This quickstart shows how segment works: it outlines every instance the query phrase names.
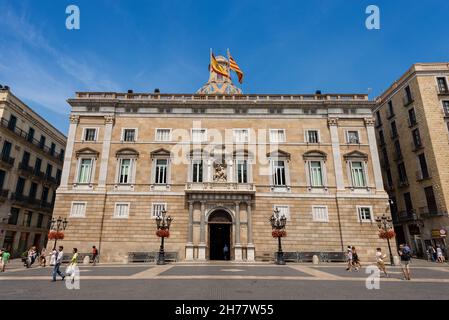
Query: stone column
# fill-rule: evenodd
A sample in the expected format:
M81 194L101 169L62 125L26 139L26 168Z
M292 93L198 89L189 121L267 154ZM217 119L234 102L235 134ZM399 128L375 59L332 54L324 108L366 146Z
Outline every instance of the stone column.
M193 217L194 203L193 201L189 201L189 212L188 231L188 241L186 245L186 260L193 260L193 248L194 250L193 241Z
M252 219L251 202L246 202L247 208L247 243L247 261L254 261L255 259L255 248L253 243L252 224Z
M240 203L236 201L235 206L235 244L234 246L235 250L234 254L236 262L237 261L241 261L242 259L242 249L240 233Z
M335 177L336 181L337 191L344 190L344 182L342 165L340 147L338 133L338 118L328 118L328 124L330 131L332 147L333 158L335 170Z
M105 126L103 144L101 157L99 178L98 185L98 189L102 190L106 190L106 183L108 168L109 153L110 149L111 142L112 130L114 122L114 116L110 115L104 117L105 121Z
M206 258L206 251L205 232L205 223L205 202L201 202L201 209L200 228L200 241L198 250L198 260L205 260Z
M375 185L377 191L382 191L384 190L382 177L382 173L379 158L375 133L374 127L375 121L373 118L365 118L365 124L367 131L370 150L374 175Z
M67 190L68 186L68 181L70 173L70 168L72 160L74 143L76 138L76 131L79 121L79 116L71 114L70 119L70 123L68 135L66 148L64 157L64 161L63 168L61 176L61 182L59 188L61 190Z

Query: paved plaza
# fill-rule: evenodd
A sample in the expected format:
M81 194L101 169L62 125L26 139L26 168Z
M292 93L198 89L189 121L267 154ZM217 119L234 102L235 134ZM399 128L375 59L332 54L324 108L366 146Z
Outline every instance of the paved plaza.
M366 281L369 276L365 267L358 271L346 272L344 264L289 264L282 266L264 263L253 264L221 263L194 264L178 263L161 266L147 264L80 266L80 290L68 290L64 281L51 282L51 267L25 269L15 262L8 271L0 275L0 300L19 299L122 299L213 300L259 300L320 299L447 299L449 295L449 265L415 261L412 267L412 281L403 281L401 270L397 267L389 267L390 277L386 279L382 274L378 289L367 289Z

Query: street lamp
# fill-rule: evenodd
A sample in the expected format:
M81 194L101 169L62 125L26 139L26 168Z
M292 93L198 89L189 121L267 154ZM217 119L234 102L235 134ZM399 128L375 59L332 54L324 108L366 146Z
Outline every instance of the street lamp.
M275 209L270 219L270 221L272 228L272 233L273 237L277 237L278 239L278 250L276 253L276 258L275 263L279 265L285 265L285 263L284 256L282 251L281 238L286 235L285 234L286 219L285 214L281 216L278 208L275 208Z
M161 242L158 259L157 262L158 265L164 265L165 263L164 241L164 238L169 236L169 230L171 223L173 219L169 216L166 216L166 212L167 211L163 210L160 215L159 213L156 218L157 231L157 235L161 238Z
M55 240L53 250L57 249L56 248L57 242L59 236L59 232L62 230L63 231L65 230L68 224L68 222L66 218L62 219L60 216L56 221L54 217L53 217L51 221L51 225L50 229L54 231L56 231Z
M378 228L386 233L393 228L392 223L392 219L384 214L383 213L382 217L376 217L376 221ZM392 254L389 237L387 236L386 238L387 240L390 257L391 266L392 265L394 265L393 255Z

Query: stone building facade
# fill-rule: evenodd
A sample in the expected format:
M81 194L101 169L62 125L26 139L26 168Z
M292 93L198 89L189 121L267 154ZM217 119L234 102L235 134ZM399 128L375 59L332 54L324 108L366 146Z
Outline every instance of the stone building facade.
M16 257L33 245L42 249L47 243L47 235L51 220L56 190L61 176L66 141L66 137L10 92L9 87L0 87L0 146L1 150L0 165L0 246L9 250Z
M224 243L230 248L231 259L253 261L277 250L277 240L272 238L269 218L276 207L287 217L287 236L283 241L284 251L302 251L343 252L348 245L355 245L364 259L372 260L377 246L387 251L386 241L379 239L375 217L388 212L388 198L383 186L372 114L373 103L363 94L261 95L244 95L227 79L222 79L211 73L209 81L197 94L121 93L79 92L68 101L72 108L66 155L60 188L57 193L55 215L65 217L70 220L62 244L67 248L76 247L82 252L90 252L92 245L98 246L103 261L127 261L128 252L158 251L160 242L156 235L155 216L164 209L173 219L169 238L165 241L166 251L177 252L179 260L221 260ZM215 91L227 85L227 94Z
M377 99L375 112L377 137L385 187L389 194L392 203L391 210L395 223L398 242L410 243L418 256L425 255L426 248L430 245L446 248L446 234L449 229L448 207L449 197L449 170L447 164L449 160L449 97L448 83L449 79L449 63L420 63L414 65Z

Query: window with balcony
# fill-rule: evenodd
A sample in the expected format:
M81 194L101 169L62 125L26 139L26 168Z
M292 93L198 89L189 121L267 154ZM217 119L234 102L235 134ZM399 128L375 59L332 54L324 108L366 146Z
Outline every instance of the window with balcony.
M419 129L414 129L412 132L414 147L417 149L422 147L422 141L421 141Z
M359 131L355 130L348 130L346 133L346 140L348 144L359 144L360 142Z
M327 222L329 221L328 214L328 207L326 206L312 206L312 215L313 221L318 222Z
M423 153L418 156L421 171L420 172L420 177L417 178L421 179L425 179L430 177L429 171L427 166L425 154Z
M246 160L236 160L236 170L237 182L240 183L248 183L248 161Z
M94 160L91 158L80 158L79 161L78 177L77 182L81 184L87 184L91 183L92 172L93 168L93 164Z
M56 147L55 143L51 143L50 151L50 155L53 156L55 155Z
M26 180L24 178L20 177L19 177L17 181L16 188L15 192L17 196L22 196L23 194Z
M379 130L378 135L379 133L379 139L380 145L385 145L385 139L384 135L383 130Z
M168 159L156 159L155 178L155 183L158 184L167 184L167 179L168 163Z
M249 141L249 130L247 129L234 129L233 131L233 135L234 143L248 143Z
M122 134L122 141L125 142L135 142L137 139L137 129L123 129Z
M372 207L370 206L359 206L357 207L358 217L358 221L361 222L372 222L373 220L372 211Z
M166 142L167 141L171 141L171 129L165 128L158 128L160 129L156 129L156 141Z
M31 183L30 191L29 192L29 198L32 200L36 199L37 191L38 186L37 183L33 183L35 182Z
M382 122L381 118L380 111L376 111L375 113L376 121L376 127L378 127L382 126Z
M20 211L20 209L15 207L11 207L10 211L10 215L8 220L8 224L13 225L17 225Z
M192 160L192 182L197 183L203 182L203 161L201 160Z
M3 160L11 159L10 158L12 146L11 142L5 140L3 146L2 150L2 154L1 155Z
M51 164L47 164L46 173L46 178L51 178L52 176L53 166Z
M389 167L385 172L386 172L387 182L387 186L391 188L392 186L393 188L393 181L392 177L391 170Z
M389 118L394 117L395 113L394 115L394 111L393 102L390 100L388 103L388 116Z
M414 212L413 203L411 198L411 194L408 192L403 194L404 202L406 210L407 215L409 215L413 213Z
M38 228L42 228L43 224L44 215L42 214L38 214L38 217L36 227Z
M42 160L43 159L37 158L36 159L34 169L34 174L39 174L41 172Z
M0 191L2 191L4 186L6 174L6 172L2 170L0 170Z
M386 148L382 148L381 150L383 161L383 166L385 167L389 167L390 165L387 149Z
M33 142L34 138L35 132L34 128L30 127L28 131L27 137L27 141L29 142Z
M44 149L45 148L46 138L44 135L41 135L39 143L39 147L40 149Z
M270 143L284 143L286 140L285 129L270 129Z
M44 203L48 203L49 188L47 187L43 187L41 198L41 202Z
M438 213L438 209L434 193L433 188L434 187L430 186L425 188L424 189L427 205L427 207L429 214L436 214Z
M23 226L27 227L31 227L32 216L32 212L27 210L28 211L25 211L23 222Z
M58 184L61 182L62 171L59 169L57 169L56 174L56 180Z
M403 158L402 153L402 152L399 140L397 140L394 142L395 152L395 159L398 160L402 159Z
M306 142L309 143L318 143L320 142L319 131L317 130L306 130Z
M351 170L352 186L356 188L360 188L365 187L367 186L366 179L366 175L364 165L364 163L360 161L351 161L350 166Z
M14 131L16 127L17 119L18 118L13 115L10 115L10 118L8 124L8 129L12 131Z
M446 78L447 77L438 77L437 80L439 93L447 93L449 92L447 83Z
M84 218L86 214L86 208L87 204L86 202L82 202L76 201L77 202L72 202L70 217L79 218Z
M65 154L65 150L63 149L61 149L59 155L59 160L63 161L64 159Z
M26 151L24 151L21 164L23 168L24 167L28 167L29 165L30 157L30 153Z
M406 102L403 104L407 105L413 102L413 99L410 86L406 86L405 89L405 95L404 99L405 98L404 102Z
M398 132L397 128L396 123L397 122L393 121L391 123L391 137L394 138L398 137Z
M408 185L408 180L406 171L405 166L406 165L402 162L397 165L397 167L399 178L399 185L401 186Z
M167 211L167 207L166 203L161 203L157 202L159 203L152 203L152 207L151 216L153 218L155 218L159 216L162 216L162 212L165 211Z
M410 127L416 125L417 123L416 116L414 108L410 108L412 109L408 110L409 121L409 125Z

